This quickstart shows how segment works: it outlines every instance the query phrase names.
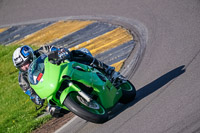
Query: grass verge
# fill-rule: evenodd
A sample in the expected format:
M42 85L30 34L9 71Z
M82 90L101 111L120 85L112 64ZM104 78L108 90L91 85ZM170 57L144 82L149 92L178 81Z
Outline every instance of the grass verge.
M1 102L0 111L0 133L18 133L31 132L42 124L51 119L51 118L50 114L42 118L36 119L39 115L43 113L45 107L37 111L35 110L36 105L30 100L29 96L25 94L19 86L18 81L18 70L13 66L12 59L12 55L15 49L20 46L14 45L4 46L0 45L0 104Z

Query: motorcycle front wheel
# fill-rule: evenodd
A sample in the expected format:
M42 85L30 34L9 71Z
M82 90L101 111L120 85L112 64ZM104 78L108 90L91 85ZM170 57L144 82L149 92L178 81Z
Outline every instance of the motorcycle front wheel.
M78 92L71 92L66 98L64 102L64 105L72 112L78 116L88 121L95 123L103 123L107 121L108 119L108 114L106 110L97 102L94 100L90 101L92 102L87 102L84 98L79 95Z

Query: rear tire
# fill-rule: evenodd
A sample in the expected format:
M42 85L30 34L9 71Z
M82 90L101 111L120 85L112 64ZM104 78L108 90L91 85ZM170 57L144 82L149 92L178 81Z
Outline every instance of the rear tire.
M121 87L122 91L122 96L119 101L120 102L124 104L126 104L134 100L136 95L136 90L133 84L129 81L127 81L127 82L120 85L119 88Z
M108 119L108 114L106 110L99 104L95 101L94 100L89 103L81 97L78 93L79 92L71 92L66 98L64 102L64 105L72 112L78 116L88 121L95 123L103 123L107 121Z

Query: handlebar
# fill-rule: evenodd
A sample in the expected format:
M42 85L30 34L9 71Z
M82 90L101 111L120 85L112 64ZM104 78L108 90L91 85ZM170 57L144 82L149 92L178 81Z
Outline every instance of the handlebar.
M48 54L49 61L52 61L53 64L61 65L59 64L70 57L64 56L61 58L59 57L58 52L59 51L52 51L52 52Z
M60 65L60 63L64 61L65 59L66 61L66 58L62 58L57 60L56 59L55 64Z

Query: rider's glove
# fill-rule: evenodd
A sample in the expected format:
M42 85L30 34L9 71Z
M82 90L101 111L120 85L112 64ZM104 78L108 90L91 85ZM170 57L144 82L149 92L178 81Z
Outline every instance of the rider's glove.
M34 94L32 94L30 90L28 90L24 93L28 95L29 95L31 100L36 104L38 105L42 105L43 104L45 100L40 98L38 95Z
M69 59L70 57L70 53L68 49L66 48L60 48L52 47L50 51L52 52L53 51L58 51L58 55L60 59L61 57L63 59L64 58Z
M34 99L33 100L31 99L33 101L38 105L43 105L43 104L45 100L40 98L40 97L36 95Z

